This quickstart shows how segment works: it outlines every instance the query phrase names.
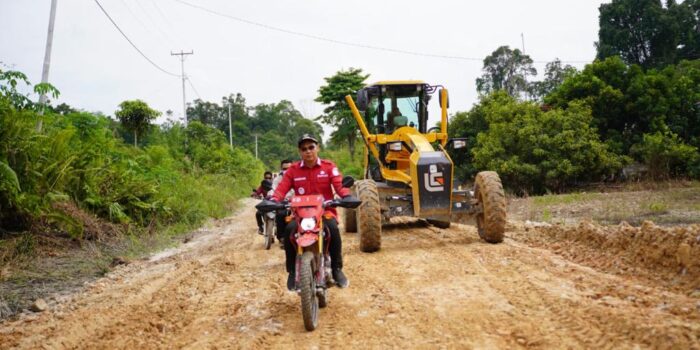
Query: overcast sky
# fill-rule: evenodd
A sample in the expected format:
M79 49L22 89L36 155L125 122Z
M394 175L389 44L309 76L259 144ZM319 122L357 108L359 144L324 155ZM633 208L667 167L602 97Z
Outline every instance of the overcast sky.
M589 0L550 0L430 1L396 0L387 1L273 0L240 1L235 0L100 0L101 4L124 32L144 54L166 71L180 75L180 61L171 51L195 51L185 62L185 71L195 89L187 83L187 101L197 98L218 103L228 93L241 92L249 105L289 100L307 117L313 118L322 112L323 107L313 101L324 78L349 67L361 68L372 76L367 81L417 79L446 86L450 90L451 113L467 110L478 100L474 80L481 75L482 59L503 44L522 49L521 32L524 36L524 51L534 60L541 76L545 63L557 58L579 68L594 58L598 27L598 6L611 1ZM49 82L62 91L59 100L77 108L113 115L119 103L128 99L142 99L159 111L174 110L175 116L182 117L182 89L180 79L161 72L134 50L92 0L58 0ZM51 0L0 0L0 62L27 74L31 82L40 83ZM331 41L391 49L386 51L351 46ZM183 2L202 7L220 15L189 6ZM409 51L426 55L413 55L394 51ZM293 35L272 28L308 35ZM432 112L431 124L440 116ZM430 55L459 57L441 58Z

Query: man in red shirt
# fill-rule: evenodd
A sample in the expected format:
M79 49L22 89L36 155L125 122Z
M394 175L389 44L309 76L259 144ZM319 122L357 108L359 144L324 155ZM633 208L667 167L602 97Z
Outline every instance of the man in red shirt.
M323 160L318 157L318 141L311 135L305 134L298 141L299 152L302 160L292 165L284 174L271 199L275 201L281 201L289 190L293 188L296 195L322 194L325 200L331 200L335 197L333 191L341 197L346 197L350 195L350 190L342 186L342 176L333 162L327 160ZM338 286L344 288L350 284L342 270L342 243L337 222L337 213L335 208L327 208L323 216L323 225L329 229L331 237L329 247L331 261L332 275ZM290 291L295 289L295 263L296 251L289 239L285 239L286 268L288 274L287 286ZM285 237L289 237L296 229L296 222L292 221L286 226Z

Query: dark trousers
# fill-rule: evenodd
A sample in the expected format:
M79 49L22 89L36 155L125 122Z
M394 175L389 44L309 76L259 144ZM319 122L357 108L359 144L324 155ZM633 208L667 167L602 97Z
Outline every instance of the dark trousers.
M330 231L330 237L329 252L331 259L331 269L342 269L343 265L342 258L342 243L337 222L335 218L326 219L324 216L323 221L324 226ZM294 273L295 271L296 247L291 243L291 239L285 239L284 243L285 247L286 263L286 269L288 273ZM297 231L297 223L293 220L286 226L285 237L289 238L292 233Z
M263 213L259 211L256 211L255 218L256 216L256 221L259 229L263 229L264 226Z
M281 241L282 237L284 237L284 235L286 228L287 224L285 221L285 217L287 216L287 212L285 211L285 212L276 214L276 225L277 229L276 236L277 234L277 239Z

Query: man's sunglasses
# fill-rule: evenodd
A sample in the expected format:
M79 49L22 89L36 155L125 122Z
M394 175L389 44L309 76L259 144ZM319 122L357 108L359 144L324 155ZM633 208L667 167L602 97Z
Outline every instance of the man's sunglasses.
M314 144L310 145L306 147L300 147L300 151L302 152L311 151L315 149L316 147L316 145L312 145Z

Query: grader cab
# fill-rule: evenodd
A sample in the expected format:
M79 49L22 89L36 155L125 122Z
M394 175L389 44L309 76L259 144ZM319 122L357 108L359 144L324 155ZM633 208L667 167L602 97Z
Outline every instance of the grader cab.
M360 248L364 253L380 250L382 226L395 216L410 216L423 219L440 228L448 228L451 222L463 223L475 218L479 234L487 242L498 243L503 240L506 218L505 199L501 182L497 173L488 171L477 173L472 190L459 190L454 188L453 163L446 150L451 147L457 150L466 148L466 139L448 137L447 124L447 112L449 105L448 90L442 87L430 85L420 81L382 81L357 91L357 104L350 95L345 97L361 132L365 147L363 179L355 183L353 190L363 203L357 210L346 210L344 217L346 232L360 232ZM440 127L428 127L428 103L436 92L441 111Z

